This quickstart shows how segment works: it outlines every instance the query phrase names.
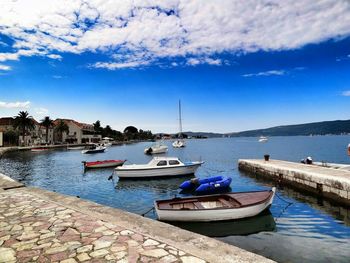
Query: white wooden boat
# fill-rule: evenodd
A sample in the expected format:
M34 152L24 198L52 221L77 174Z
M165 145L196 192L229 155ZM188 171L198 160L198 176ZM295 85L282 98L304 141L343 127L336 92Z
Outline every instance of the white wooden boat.
M106 149L106 147L99 145L91 145L86 148L88 149L83 150L82 153L85 154L101 153L105 151Z
M70 147L67 147L67 150L81 150L85 149L85 146L74 146Z
M271 206L275 193L276 189L274 186L271 190L265 191L244 192L223 194L184 198L176 198L168 200L159 200L154 203L156 212L159 220L166 221L191 221L195 222L232 220L256 216Z
M182 162L179 158L175 157L155 157L147 164L142 164L124 165L115 169L116 174L121 178L141 178L164 177L178 176L189 175L194 174L197 169L203 162L199 161L187 162Z
M184 140L183 141L182 126L182 121L181 106L181 102L179 99L179 139L178 139L172 143L172 146L175 148L181 148L186 146L186 144Z
M267 142L268 140L268 138L264 136L261 136L258 141L261 142Z
M154 145L146 148L144 149L144 153L147 154L159 154L166 153L168 150L168 146L164 145L160 143L158 143Z

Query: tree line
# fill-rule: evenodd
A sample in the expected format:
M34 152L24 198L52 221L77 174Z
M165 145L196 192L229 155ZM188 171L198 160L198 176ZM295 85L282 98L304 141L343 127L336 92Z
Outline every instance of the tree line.
M6 130L3 134L3 138L5 143L9 145L17 145L22 144L27 145L26 138L35 127L35 122L33 117L29 115L28 111L20 111L17 116L14 117L13 126L14 130ZM154 137L151 131L143 131L142 129L138 130L135 126L129 126L125 128L123 132L118 131L113 129L108 125L104 127L101 126L101 122L98 120L92 124L94 128L94 132L97 134L101 134L102 137L109 137L117 141L134 140L144 140L153 139ZM39 123L40 127L44 127L46 131L45 136L45 142L49 143L48 135L49 133L49 129L53 128L56 133L58 134L61 141L63 140L63 133L69 134L69 127L63 120L59 120L55 123L49 116L45 116ZM22 136L22 141L20 142L19 136Z

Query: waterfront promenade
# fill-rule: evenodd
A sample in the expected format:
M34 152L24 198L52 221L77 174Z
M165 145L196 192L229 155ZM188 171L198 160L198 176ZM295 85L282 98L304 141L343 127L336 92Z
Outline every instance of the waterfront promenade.
M273 262L263 257L207 237L183 230L173 226L116 209L100 205L71 196L67 196L35 188L12 185L16 188L7 187L10 183L17 183L3 175L0 181L0 262L62 262L66 263L81 262L190 262L194 263L215 262Z
M318 165L309 165L298 163L279 160L272 160L266 161L259 159L242 159L238 161L239 169L253 173L276 181L281 184L285 183L296 187L297 188L303 189L315 194L344 204L348 206L350 205L350 171L347 169L327 167L323 167Z

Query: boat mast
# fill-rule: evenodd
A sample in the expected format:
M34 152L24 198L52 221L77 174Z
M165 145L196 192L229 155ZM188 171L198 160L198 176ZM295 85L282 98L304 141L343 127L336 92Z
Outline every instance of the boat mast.
M182 138L182 124L181 109L181 100L179 100L179 125L180 131L179 138L183 139Z

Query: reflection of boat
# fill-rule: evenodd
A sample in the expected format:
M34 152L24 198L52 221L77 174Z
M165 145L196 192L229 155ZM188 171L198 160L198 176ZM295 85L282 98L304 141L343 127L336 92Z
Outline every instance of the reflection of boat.
M213 176L215 177L203 178L205 179L195 178L184 182L180 185L180 189L189 191L193 190L197 193L206 192L206 193L213 192L221 191L228 188L229 187L232 180L232 178L224 176Z
M194 174L197 169L203 162L198 161L190 162L183 162L176 157L155 157L147 164L142 164L124 165L121 167L116 167L115 171L119 178L140 178L159 177L180 176L185 175Z
M104 168L115 167L123 165L126 160L105 160L103 161L99 161L89 162L83 161L84 167L85 169L100 168Z
M184 198L176 198L168 200L156 200L154 206L159 220L168 221L183 221L190 222L231 220L256 216L265 210L272 204L276 189L274 186L272 190L221 194Z
M49 150L48 148L33 148L32 147L31 152L41 152Z
M96 144L88 146L85 150L82 151L83 154L87 154L100 153L104 152L106 149L106 147L98 145L94 145Z
M67 147L67 150L82 150L86 147L84 146L74 146L76 147L72 146L74 147Z
M268 140L268 138L264 136L260 136L259 138L259 142L267 142Z
M181 102L179 99L179 133L178 138L177 140L173 142L172 146L175 148L179 148L187 146L186 145L184 139L183 141L182 126L181 109Z
M153 145L150 147L145 148L144 151L145 154L157 154L166 153L168 150L168 146L164 145L160 143L156 143L158 144Z
M274 231L276 228L276 224L272 215L269 210L256 216L248 218L228 221L216 222L171 222L171 224L184 229L204 235L211 237L221 237L237 235L248 235L258 233L264 231Z

